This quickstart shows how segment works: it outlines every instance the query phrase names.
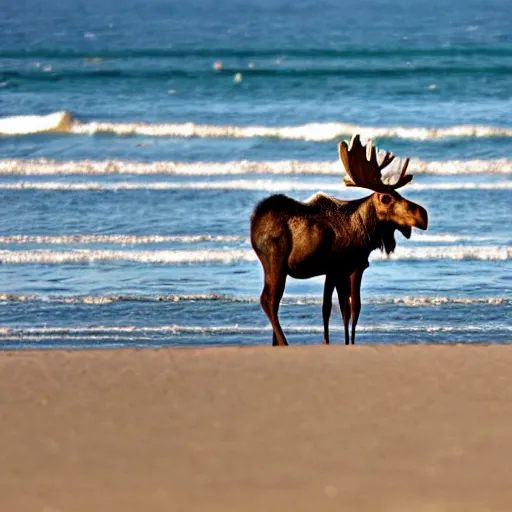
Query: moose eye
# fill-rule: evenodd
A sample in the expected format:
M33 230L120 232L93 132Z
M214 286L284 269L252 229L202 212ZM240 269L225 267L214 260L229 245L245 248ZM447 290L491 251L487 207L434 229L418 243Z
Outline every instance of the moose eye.
M391 196L387 195L383 195L381 198L381 202L385 205L386 205L390 204L392 200Z

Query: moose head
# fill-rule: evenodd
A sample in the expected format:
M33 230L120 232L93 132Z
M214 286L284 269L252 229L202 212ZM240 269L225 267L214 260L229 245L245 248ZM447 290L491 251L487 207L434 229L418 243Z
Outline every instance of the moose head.
M344 141L340 142L338 147L340 159L344 166L348 176L344 180L346 186L366 188L375 192L372 197L374 208L380 222L388 223L400 231L406 238L410 238L412 226L426 231L428 224L428 213L423 207L404 198L396 190L411 182L413 175L406 174L410 158L405 159L399 177L394 184L385 183L382 178L382 170L388 166L395 158L392 153L387 151L379 164L377 156L377 149L372 140L367 141L366 147L361 144L360 136L356 133L348 144Z

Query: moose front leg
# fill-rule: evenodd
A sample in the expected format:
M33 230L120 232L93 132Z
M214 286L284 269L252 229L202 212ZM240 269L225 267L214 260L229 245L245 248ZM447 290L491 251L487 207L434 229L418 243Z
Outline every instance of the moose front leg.
M351 287L350 286L350 277L348 276L338 277L335 284L338 296L339 303L344 325L345 343L347 346L350 342L349 333L349 325L351 314L350 302L349 300Z
M361 284L364 268L356 270L351 276L350 281L351 292L350 305L352 321L351 343L354 344L355 340L356 328L361 309L361 303L360 292Z
M330 344L329 333L329 321L332 308L332 295L334 291L335 284L334 280L332 276L326 275L324 287L322 306L323 323L324 331L324 344Z

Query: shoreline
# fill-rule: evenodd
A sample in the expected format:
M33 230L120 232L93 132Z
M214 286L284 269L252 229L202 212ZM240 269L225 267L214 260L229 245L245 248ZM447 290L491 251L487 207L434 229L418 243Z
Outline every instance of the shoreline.
M211 344L149 345L140 346L132 345L106 346L77 344L70 349L70 344L62 345L51 345L40 347L35 341L32 345L26 344L19 347L8 346L4 349L0 344L0 358L2 354L19 353L38 353L55 352L60 353L101 352L132 352L155 351L192 351L255 350L298 350L324 347L337 350L342 347L348 349L391 347L396 349L412 347L451 348L460 347L512 347L512 341L502 342L477 341L465 342L429 342L403 342L397 343L356 341L355 345L345 345L342 338L332 340L328 346L321 342L296 342L287 338L289 345L284 347L272 346L270 341L260 344L255 343L239 344Z
M156 510L211 511L309 510L392 511L508 511L512 506L512 345L422 345L290 346L287 350L266 346L136 349L32 350L0 351L0 453L0 495L4 510L29 511L125 511Z

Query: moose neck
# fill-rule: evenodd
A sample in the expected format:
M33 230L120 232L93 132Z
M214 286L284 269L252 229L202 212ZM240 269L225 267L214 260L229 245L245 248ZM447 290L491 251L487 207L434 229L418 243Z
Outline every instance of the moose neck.
M350 233L351 243L352 247L357 246L359 249L367 251L369 255L373 250L378 249L384 250L388 254L394 250L396 245L394 235L395 227L392 223L380 221L378 218L373 201L373 195L357 200L351 201L346 205L349 205Z

